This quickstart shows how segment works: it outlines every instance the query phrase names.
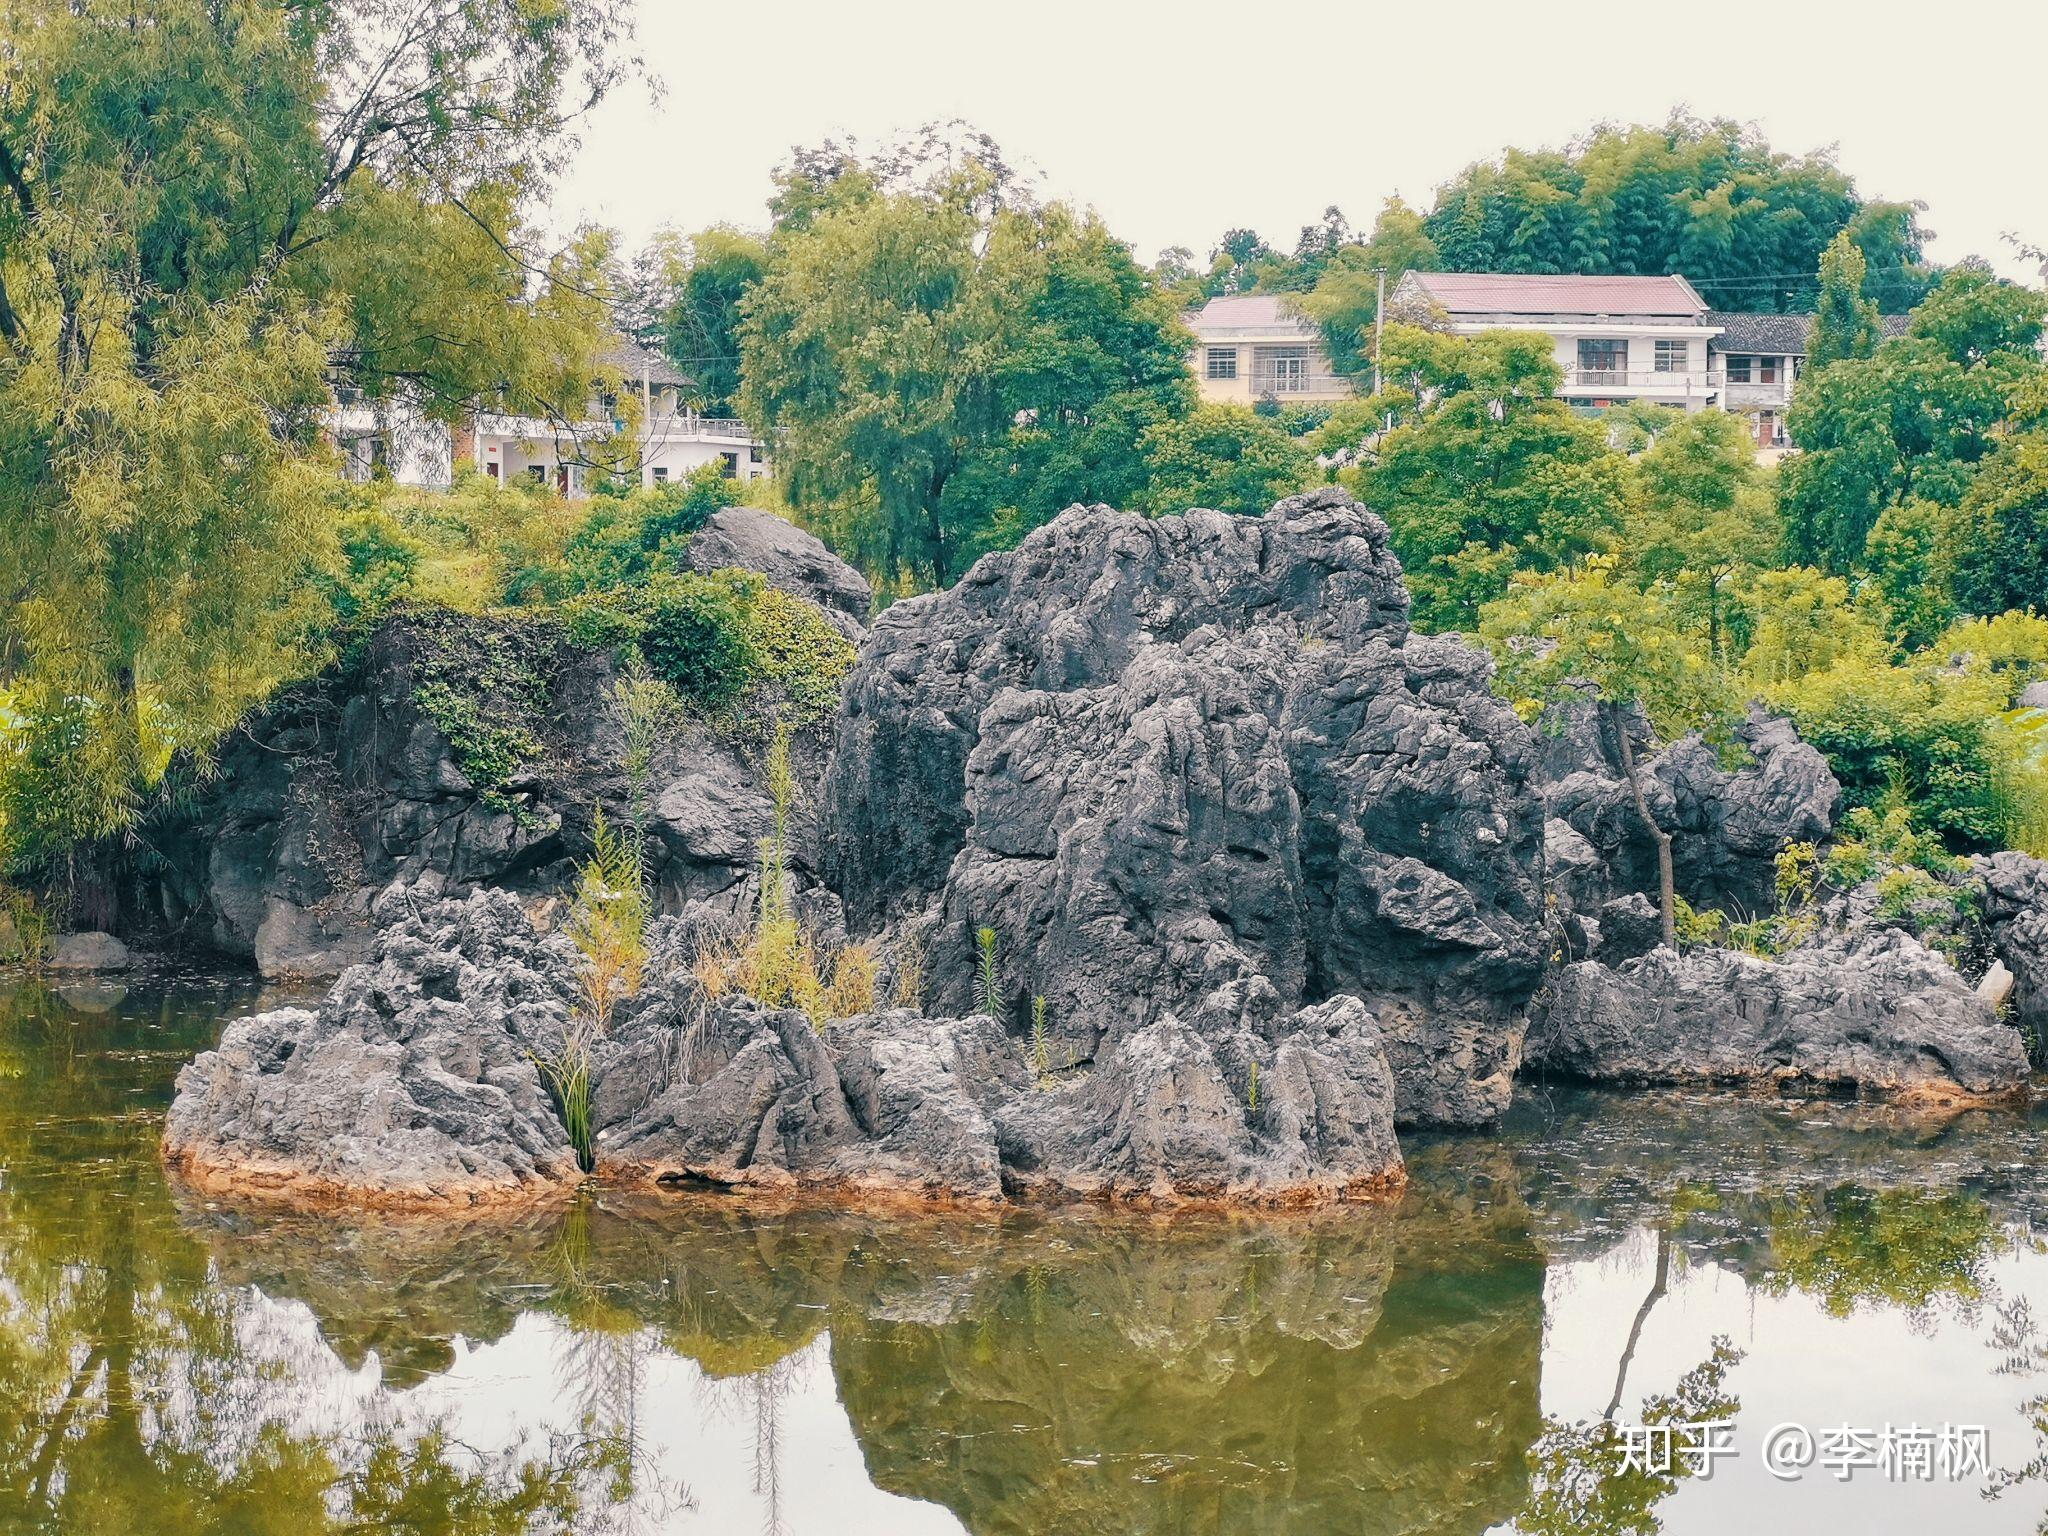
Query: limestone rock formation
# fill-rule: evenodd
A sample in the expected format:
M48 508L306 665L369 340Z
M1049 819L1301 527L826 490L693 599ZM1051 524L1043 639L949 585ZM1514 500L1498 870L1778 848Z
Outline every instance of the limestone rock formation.
M1012 1193L1168 1205L1194 1200L1300 1204L1378 1196L1400 1185L1391 1078L1375 1022L1355 998L1304 1009L1262 1033L1245 1023L1239 991L1210 1000L1212 1023L1199 1032L1165 1019L1120 1039L1093 1068L1053 1076L987 1015L936 1019L902 1009L835 1020L820 1031L804 1014L735 996L707 999L686 969L687 925L659 923L648 986L619 1010L592 1057L597 1172L630 1183L690 1182L782 1195L993 1203ZM387 900L374 960L348 970L316 1010L285 1008L243 1019L181 1073L164 1140L165 1160L202 1189L398 1207L451 1207L549 1195L579 1177L577 1162L540 1064L560 1059L578 984L574 951L561 936L540 937L509 893L481 892L403 912Z
M2012 1023L2031 1044L2036 1066L2048 1066L2048 862L2014 852L2003 852L1977 862L1976 874L1984 886L1982 929L1986 946L2015 978L2009 1003Z
M748 507L729 507L714 513L691 539L684 555L690 569L706 573L730 566L760 573L776 588L815 603L844 635L857 642L864 636L873 605L873 593L867 581L810 534L770 512Z
M1651 814L1672 837L1675 887L1692 905L1750 915L1773 910L1776 856L1793 843L1825 840L1839 813L1842 793L1821 752L1801 740L1791 722L1758 712L1737 727L1735 735L1748 760L1731 771L1698 736L1688 736L1652 756L1641 717L1632 721ZM1588 705L1555 710L1538 728L1546 781L1553 888L1570 910L1590 914L1607 901L1633 892L1656 893L1655 849L1627 790L1617 745Z
M1663 948L1615 966L1585 960L1563 966L1553 975L1525 1046L1525 1070L1621 1084L1748 1084L1822 1090L1847 1089L1930 1103L2014 1094L2025 1089L2028 1068L2019 1038L1944 960L1901 931L1872 929L1833 935L1773 960L1715 948L1679 954Z
M378 924L371 908L384 891L416 890L422 899L489 886L542 901L570 884L599 806L616 825L629 815L625 730L610 656L576 649L549 623L417 614L396 617L377 630L356 665L289 691L223 745L220 773L193 809L157 833L164 854L134 925L163 924L157 936L252 962L266 976L328 977L369 956ZM772 812L757 758L701 720L683 721L654 747L648 854L658 898L670 910L696 902L741 907ZM451 671L479 682L477 717L495 728L513 722L531 733L533 756L496 785L478 782L426 703ZM823 742L808 731L794 743L801 774L816 776ZM809 881L808 831L800 826L791 855L798 878Z
M304 1204L341 1202L396 1207L460 1207L535 1197L567 1186L579 1178L578 1162L536 1061L559 1056L574 979L572 953L564 939L536 937L516 900L502 892L478 892L463 902L433 903L380 934L376 961L349 970L316 1009L284 1008L236 1020L216 1047L182 1069L162 1142L166 1164L207 1191L279 1196Z
M1378 1021L1393 1068L1398 1109L1407 1121L1478 1123L1498 1115L1510 1095L1525 1006L1542 973L1541 804L1531 785L1531 735L1488 687L1488 658L1452 639L1410 636L1407 596L1383 521L1332 487L1286 500L1257 520L1204 511L1153 520L1096 507L1071 509L1009 552L984 557L954 589L896 603L880 617L847 688L824 797L825 867L858 932L901 923L933 932L929 969L937 1011L966 1012L977 929L996 930L1005 1016L1020 1021L1039 997L1059 1051L1086 1061L1115 1033L1195 1011L1218 988L1263 989L1266 1023L1328 997L1357 996Z

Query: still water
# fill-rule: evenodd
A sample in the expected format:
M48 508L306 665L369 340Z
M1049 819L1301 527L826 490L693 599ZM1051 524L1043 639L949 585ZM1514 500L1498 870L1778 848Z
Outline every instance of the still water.
M2048 1174L2036 1156L2044 1114L1911 1121L1848 1105L1609 1095L1532 1086L1498 1135L1410 1139L1411 1190L1396 1208L1276 1222L1025 1215L916 1222L755 1212L701 1195L650 1201L601 1192L542 1216L484 1222L286 1217L192 1198L165 1181L154 1148L176 1068L257 997L245 985L190 982L123 991L0 984L0 1529L75 1533L576 1532L792 1533L1073 1532L2036 1532L2048 1524ZM1718 1422L1711 1475L1625 1470L1620 1425ZM1815 1465L1772 1476L1763 1441L1780 1424L1811 1430ZM1847 1478L1819 1463L1832 1443Z

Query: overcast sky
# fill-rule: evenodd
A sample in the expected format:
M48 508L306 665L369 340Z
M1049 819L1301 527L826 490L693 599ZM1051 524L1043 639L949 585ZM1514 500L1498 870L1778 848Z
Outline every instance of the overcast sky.
M1833 148L1865 196L1922 199L1937 260L1983 253L2009 274L2039 280L2002 235L2048 246L2048 179L2041 100L2048 81L2048 3L2037 1L1780 0L1755 6L1476 0L1283 4L1045 0L997 6L982 0L762 0L720 5L641 0L641 50L666 91L657 103L636 89L606 105L585 130L583 150L554 200L558 218L612 223L636 241L660 226L764 225L770 170L795 145L846 132L874 140L934 119L961 117L995 136L1012 159L1036 166L1049 193L1093 206L1146 259L1177 243L1205 255L1225 228L1249 224L1282 249L1331 202L1364 227L1391 192L1426 208L1437 184L1506 146L1559 146L1600 120L1661 122L1673 108L1755 122L1781 151Z

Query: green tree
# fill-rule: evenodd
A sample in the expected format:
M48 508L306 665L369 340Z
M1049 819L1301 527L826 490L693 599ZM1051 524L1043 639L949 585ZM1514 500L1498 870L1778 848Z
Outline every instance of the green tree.
M1720 307L1794 311L1811 307L1821 253L1838 232L1851 227L1873 281L1883 280L1887 301L1902 309L1917 297L1925 277L1916 204L1864 204L1850 179L1824 155L1796 157L1777 152L1753 130L1729 120L1709 121L1676 115L1660 126L1601 126L1562 152L1508 149L1499 159L1475 163L1439 190L1425 227L1446 269L1463 271L1685 273Z
M1305 487L1314 469L1308 450L1272 421L1242 405L1206 402L1184 417L1163 421L1146 429L1140 444L1151 478L1136 506L1160 515L1198 507L1255 515L1262 513L1276 501Z
M616 81L625 24L594 0L535 6L524 0L382 0L313 8L277 0L13 3L0 20L0 648L18 722L0 738L5 834L16 858L52 854L73 839L121 828L174 751L197 753L296 662L311 613L305 574L334 554L323 521L323 421L333 374L374 400L406 395L436 410L506 384L550 397L592 377L601 304L581 291L598 250L583 239L552 261L533 254L516 221L520 195L543 185L571 111Z
M1689 642L1669 591L1658 586L1643 591L1615 580L1608 562L1594 559L1570 571L1519 574L1508 593L1482 610L1479 632L1498 662L1500 692L1521 705L1544 705L1592 698L1618 751L1636 814L1656 846L1663 943L1676 949L1676 910L1671 838L1649 811L1641 766L1634 750L1628 716L1639 707L1662 739L1692 729L1711 730L1725 721L1735 701L1720 669Z
M764 240L722 225L682 238L669 234L658 237L647 253L654 293L649 308L655 343L693 382L691 398L707 415L733 415L740 381L738 330L743 299L766 269L767 251Z
M1140 478L1133 457L1145 427L1188 408L1193 392L1184 361L1191 343L1169 299L1097 220L1061 206L1003 205L983 172L971 169L928 190L865 195L773 240L767 271L745 302L742 414L777 440L779 471L796 506L839 525L854 556L888 579L950 582L980 548L1020 533L1070 500L1128 493Z
M1441 263L1426 230L1423 216L1395 196L1383 206L1369 239L1364 244L1343 246L1326 259L1311 290L1301 295L1302 310L1320 326L1333 368L1351 377L1367 377L1372 371L1371 345L1383 267L1386 290L1391 293L1408 270L1436 270Z
M1881 340L1878 306L1863 297L1867 271L1866 259L1846 228L1832 240L1820 259L1818 295L1806 363L1809 372L1847 358L1865 358L1874 353Z
M2048 434L2028 431L2004 440L1982 467L1947 526L1947 566L1957 602L1965 612L1987 616L2018 608L2048 609Z
M1549 339L1533 332L1495 331L1468 337L1440 335L1407 326L1386 328L1388 389L1405 397L1400 424L1380 439L1344 477L1388 520L1409 578L1418 624L1439 629L1471 624L1481 604L1501 594L1514 571L1554 569L1611 541L1627 498L1629 469L1597 422L1578 417L1554 395L1561 378Z
M1662 412L1653 441L1637 459L1623 545L1631 566L1646 582L1670 581L1678 610L1688 622L1704 627L1708 654L1721 658L1724 648L1724 616L1729 585L1773 563L1784 540L1768 482L1756 463L1754 446L1738 415L1710 410L1694 412Z
M1794 555L1840 573L1860 571L1866 565L1866 543L1884 510L1913 498L1949 509L1965 499L1977 467L2003 438L2006 422L2039 385L2044 369L2032 346L2041 333L2043 297L1999 282L1982 269L1966 264L1948 273L1913 316L1910 335L1881 344L1870 357L1847 358L1808 374L1795 394L1787 423L1805 451L1784 464L1782 503Z

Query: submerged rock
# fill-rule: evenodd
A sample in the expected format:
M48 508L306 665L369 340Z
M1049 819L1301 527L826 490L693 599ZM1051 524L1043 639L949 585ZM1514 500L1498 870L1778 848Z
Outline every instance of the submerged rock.
M1957 1101L2019 1093L2027 1084L2027 1063L2020 1039L1944 960L1902 931L1876 929L1831 937L1773 960L1715 948L1679 954L1663 948L1615 966L1583 960L1555 972L1525 1046L1526 1070L1624 1084L1746 1084L1817 1090L1845 1089L1926 1102Z
M1203 511L1153 520L1096 507L1071 509L1009 552L983 558L954 589L897 603L879 618L843 702L824 810L826 872L859 932L905 923L931 928L932 1003L942 1011L966 1011L978 928L994 929L1005 1016L1021 1021L1040 997L1056 1048L1085 1061L1136 1020L1195 1016L1219 987L1263 987L1268 1021L1328 997L1356 996L1380 1022L1404 1120L1471 1124L1497 1116L1510 1096L1526 1005L1542 974L1541 804L1532 787L1531 735L1489 688L1490 661L1454 639L1410 636L1407 595L1384 522L1333 487L1290 499L1256 520Z
M133 964L131 952L121 940L106 932L94 931L68 934L59 939L45 962L48 968L56 971L97 972L125 970Z
M316 1009L282 1008L230 1023L218 1046L181 1069L162 1142L167 1165L208 1192L278 1196L306 1205L337 1202L398 1207L459 1207L535 1197L566 1187L580 1176L576 1155L536 1063L559 1056L574 982L572 953L564 939L536 937L516 900L504 893L479 892L465 901L434 904L398 921L379 937L376 961L351 968Z

